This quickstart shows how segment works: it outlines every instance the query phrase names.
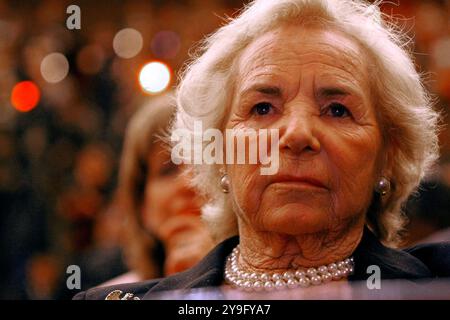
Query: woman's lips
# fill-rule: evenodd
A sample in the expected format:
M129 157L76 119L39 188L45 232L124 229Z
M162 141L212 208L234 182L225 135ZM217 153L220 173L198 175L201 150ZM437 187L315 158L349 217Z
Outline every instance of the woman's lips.
M312 177L302 176L278 176L277 178L276 176L272 182L273 183L291 185L296 186L309 187L325 189L329 190L328 189L324 183L323 183L318 179Z

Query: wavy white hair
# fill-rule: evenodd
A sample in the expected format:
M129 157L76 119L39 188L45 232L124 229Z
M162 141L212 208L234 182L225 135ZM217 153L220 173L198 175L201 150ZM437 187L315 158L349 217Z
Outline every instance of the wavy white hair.
M234 65L244 48L261 35L285 23L293 23L305 26L310 25L341 31L356 41L364 50L370 63L372 92L368 93L373 95L385 142L388 147L387 159L391 170L392 191L383 203L375 194L366 219L368 225L383 242L394 244L405 221L401 207L437 159L439 149L437 136L439 115L432 107L432 100L427 93L412 60L408 47L410 40L381 13L378 5L355 0L255 0L245 7L241 13L203 41L193 59L188 62L181 76L176 95L177 103L177 113L173 128L187 130L193 134L194 121L203 121L203 128L223 128L224 119L231 101ZM217 241L238 233L236 219L230 201L221 191L219 185L220 175L218 165L193 165L194 176L193 183L200 191L209 196L211 202L203 208L203 215Z

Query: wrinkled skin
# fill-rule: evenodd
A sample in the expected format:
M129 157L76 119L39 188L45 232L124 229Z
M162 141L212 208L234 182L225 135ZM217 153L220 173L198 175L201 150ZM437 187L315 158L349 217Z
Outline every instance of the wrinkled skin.
M277 175L266 176L260 175L260 165L226 165L224 169L230 177L231 185L230 196L237 216L241 241L241 263L255 270L281 271L298 266L310 267L329 263L349 257L361 239L367 210L371 202L374 185L384 171L384 148L380 126L371 96L367 56L357 43L340 32L292 25L286 25L265 34L245 48L235 68L236 79L233 97L225 129L279 129L280 141L280 165Z

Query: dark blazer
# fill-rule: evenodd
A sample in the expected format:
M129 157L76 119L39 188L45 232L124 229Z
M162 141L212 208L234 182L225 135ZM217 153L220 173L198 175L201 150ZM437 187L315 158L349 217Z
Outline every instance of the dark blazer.
M450 277L450 242L435 244L424 244L407 250L397 250L386 247L366 228L361 241L353 254L355 265L355 273L348 277L349 281L368 280L367 267L371 265L379 266L381 273L381 279L405 279L413 281L420 279L427 279L441 277ZM169 290L185 289L220 286L223 282L224 266L226 258L240 241L237 236L228 239L218 245L201 261L197 265L186 271L164 278L129 284L125 284L108 287L93 288L78 294L73 299L80 300L86 299L103 300L112 290L120 290L126 293L131 293L140 299L151 298L153 294Z

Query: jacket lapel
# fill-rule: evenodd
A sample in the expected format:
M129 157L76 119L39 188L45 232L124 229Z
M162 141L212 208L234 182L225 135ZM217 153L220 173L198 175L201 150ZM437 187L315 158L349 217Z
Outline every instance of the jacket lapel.
M349 277L349 280L366 280L371 274L367 272L367 268L372 265L379 266L382 279L417 279L431 277L431 273L427 266L418 259L406 252L389 248L383 245L368 228L365 228L362 239L353 255L355 262L355 271L353 275Z

